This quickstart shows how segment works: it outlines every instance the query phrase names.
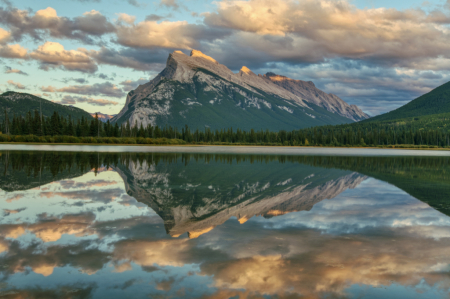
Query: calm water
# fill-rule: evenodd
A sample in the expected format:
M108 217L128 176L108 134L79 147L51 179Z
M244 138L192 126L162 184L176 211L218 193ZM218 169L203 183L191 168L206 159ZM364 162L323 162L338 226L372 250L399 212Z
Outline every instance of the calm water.
M50 152L42 151L0 151L0 298L446 298L450 297L450 157L311 156L262 154L125 153Z

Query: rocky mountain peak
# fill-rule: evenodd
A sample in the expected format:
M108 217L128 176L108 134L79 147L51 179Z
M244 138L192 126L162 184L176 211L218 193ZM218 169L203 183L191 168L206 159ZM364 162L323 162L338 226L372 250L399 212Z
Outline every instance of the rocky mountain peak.
M267 72L269 73L266 73L265 77L266 77L273 81L278 81L293 80L289 78L288 77L276 74L272 72Z
M347 118L357 121L364 120L370 117L354 105L350 105L334 94L328 94L317 88L312 81L305 81L292 79L282 75L278 75L272 72L268 72L263 77L267 79L295 95L307 101L325 109L333 113L336 113Z
M199 50L192 50L189 56L180 51L175 51L169 55L165 69L151 81L138 87L129 93L124 107L118 115L114 117L111 121L122 123L128 121L132 124L143 125L162 125L176 122L189 125L195 120L190 120L188 116L191 110L201 110L205 126L229 127L238 125L242 128L249 126L262 127L268 126L268 120L263 119L267 114L274 117L268 119L276 124L268 128L275 130L279 128L298 128L307 123L316 124L323 124L344 123L347 119L357 121L368 117L358 108L352 107L334 95L329 95L316 88L313 83L292 79L272 73L264 75L257 75L244 65L237 74ZM258 122L251 123L245 120L253 113L258 114ZM229 109L234 110L233 119L222 108L226 105L231 105ZM223 119L220 123L214 115L219 115ZM331 115L319 109L324 109L336 115ZM286 118L290 119L290 125L286 127ZM281 121L280 114L286 114ZM237 117L239 113L243 114L241 118ZM313 108L310 104L318 106Z
M216 60L209 56L202 53L201 51L197 50L192 50L190 54L190 57L197 57L205 59L217 64L219 63Z
M301 82L304 84L308 84L312 86L313 87L315 87L315 84L311 81L304 81L292 79L288 77L281 75L276 74L272 72L269 72L264 75L264 76L272 81L288 81Z
M251 75L255 75L248 67L244 66L240 69L239 75L240 73L240 75L244 74Z

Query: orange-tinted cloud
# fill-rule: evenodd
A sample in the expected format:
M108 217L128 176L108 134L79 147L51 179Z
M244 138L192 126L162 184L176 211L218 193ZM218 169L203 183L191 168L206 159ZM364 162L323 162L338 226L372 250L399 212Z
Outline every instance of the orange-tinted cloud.
M56 42L47 42L40 46L34 51L30 53L30 57L41 62L41 68L46 70L52 68L61 67L67 70L74 71L78 71L87 72L91 73L97 71L97 66L95 62L82 50L65 50L63 45Z

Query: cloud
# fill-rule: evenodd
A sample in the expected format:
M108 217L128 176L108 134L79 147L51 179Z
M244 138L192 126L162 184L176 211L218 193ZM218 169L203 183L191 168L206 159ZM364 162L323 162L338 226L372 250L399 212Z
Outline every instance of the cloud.
M118 22L124 22L128 24L133 24L135 22L136 18L135 16L131 16L125 13L119 13L118 16Z
M116 25L117 33L117 42L124 46L138 48L144 48L151 49L155 48L188 49L199 47L201 41L212 41L220 38L228 34L228 30L209 28L203 25L190 24L185 21L177 21L173 22L167 21L163 21L159 23L147 20L134 25L120 23Z
M141 78L135 81L131 80L127 80L123 81L120 83L125 91L129 91L135 89L140 85L142 85L147 83L150 81L149 79Z
M18 209L12 210L7 209L3 209L4 214L5 218L7 216L16 214L21 212L22 211L26 210L26 208L22 208Z
M45 87L41 87L41 91L46 92L58 92L71 93L83 95L103 95L112 97L121 98L125 96L125 94L122 89L113 84L109 82L103 83L96 83L92 85L72 85L65 87L60 88L56 88L52 86Z
M86 103L95 106L103 106L118 105L119 103L115 101L112 101L104 99L96 99L84 97L75 97L67 95L66 95L59 101L54 101L54 102L66 105L73 105L77 103ZM99 185L94 185L97 186Z
M13 80L9 80L7 81L8 85L9 85L13 86L18 89L26 89L26 87L20 83L12 81Z
M101 179L96 179L98 180L82 183L84 182L79 182L72 180L70 180L60 181L61 188L66 189L78 188L82 188L87 189L85 188L100 187L110 186L113 185L117 185L117 181L109 181Z
M109 80L111 78L109 77L105 74L104 73L100 73L96 75L98 78L105 80Z
M164 6L164 7L173 9L174 10L178 10L180 7L180 5L177 0L160 0L160 6Z
M127 0L128 3L133 6L138 7L143 7L146 5L143 3L138 2L135 0Z
M94 61L88 56L84 50L65 50L63 45L56 42L46 42L45 44L38 47L38 49L30 53L30 57L37 60L41 62L41 68L45 70L52 68L62 68L71 71L76 71L92 73L98 70L98 68Z
M94 50L90 50L87 54L99 64L104 64L133 69L138 70L143 70L147 71L153 68L153 64L159 64L161 61L155 58L160 58L160 56L155 57L150 56L148 51L143 51L140 49L129 49L117 50L103 47L98 51Z
M8 45L0 46L0 57L7 58L23 59L27 59L28 58L27 49L23 48L22 46L18 44L13 44L15 45Z
M103 106L116 105L120 104L118 102L102 99L83 98L83 99L79 97L77 100L77 102L85 102L92 105L97 106Z
M47 92L56 92L57 90L58 89L52 86L48 86L46 87L42 86L40 89L42 90L40 91Z
M87 82L89 81L84 78L65 78L61 80L63 81L61 82L67 83L72 81L77 83L82 84L89 83Z
M159 21L165 18L166 17L154 14L150 14L145 17L145 21Z
M66 95L67 96L64 96L61 100L57 101L53 101L53 102L65 105L73 105L77 103L76 99L74 97Z
M8 74L18 74L28 76L28 74L20 70L16 69L12 69L11 67L7 66L5 66L5 73Z
M43 40L47 37L75 39L90 44L94 43L93 37L101 37L102 35L115 32L114 25L108 21L102 14L94 10L85 13L81 16L71 19L64 17L59 17L55 9L50 7L37 11L33 16L28 11L15 8L0 8L0 23L9 27L11 31L11 35L14 40L20 41L25 34L36 40Z
M0 27L0 44L1 44L5 43L9 41L11 37L11 33L7 31Z
M210 26L235 30L233 39L238 49L247 48L266 53L276 60L303 62L320 62L327 58L343 57L355 59L370 59L389 65L393 63L404 66L413 60L439 56L450 57L450 45L445 42L450 37L450 33L442 23L448 24L450 20L448 15L437 23L432 13L428 14L418 8L401 11L394 9L358 9L347 1L309 0L296 1L290 0L278 1L276 6L269 0L252 0L250 1L226 1L218 2L218 11L205 14L204 23Z

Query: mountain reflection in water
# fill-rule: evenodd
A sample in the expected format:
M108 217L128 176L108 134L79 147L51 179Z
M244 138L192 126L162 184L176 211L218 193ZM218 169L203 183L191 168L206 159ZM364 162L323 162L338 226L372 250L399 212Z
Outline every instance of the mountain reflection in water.
M321 298L328 297L361 298L448 298L450 286L450 159L443 157L413 157L403 158L193 154L26 152L0 152L0 296L7 298L162 298Z

